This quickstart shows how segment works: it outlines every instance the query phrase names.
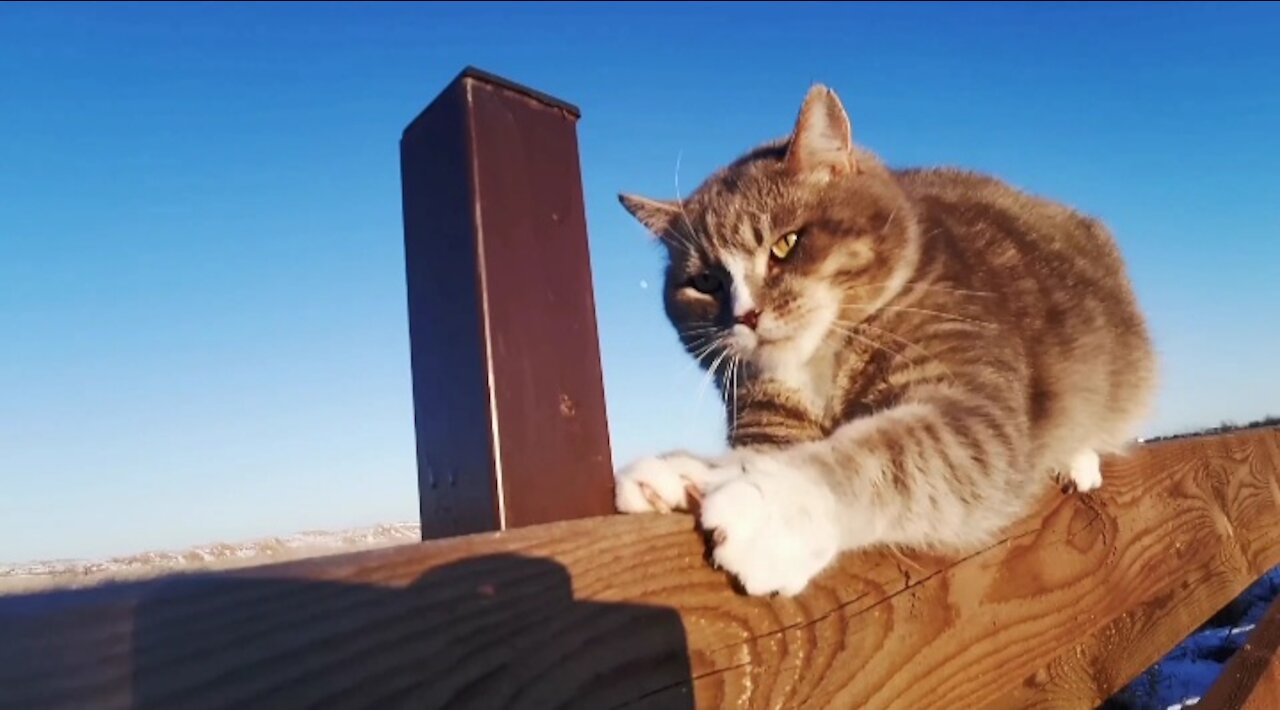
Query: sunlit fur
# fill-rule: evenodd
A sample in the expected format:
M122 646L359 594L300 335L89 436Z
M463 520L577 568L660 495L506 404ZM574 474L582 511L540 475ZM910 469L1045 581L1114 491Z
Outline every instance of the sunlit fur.
M1051 479L1089 452L1116 452L1136 434L1155 387L1155 356L1119 252L1107 230L1096 220L983 175L950 169L892 170L853 143L845 109L832 91L817 86L808 94L791 136L758 147L712 175L685 200L662 201L624 194L622 204L666 245L665 310L686 349L706 367L724 393L733 450L767 456L771 466L813 479L836 502L842 549L876 543L964 549L983 543L1024 512ZM791 231L800 237L785 259L771 258L770 245ZM758 310L756 329L735 322L736 315Z

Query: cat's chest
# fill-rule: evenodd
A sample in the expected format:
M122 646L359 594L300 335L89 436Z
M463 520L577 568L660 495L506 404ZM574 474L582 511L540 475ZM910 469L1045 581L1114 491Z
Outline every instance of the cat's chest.
M790 391L812 412L820 419L826 419L834 406L838 389L839 369L831 358L816 358L808 362L773 369L769 374L770 378Z
M768 377L799 398L817 419L832 427L877 408L877 404L889 396L891 387L887 378L888 362L876 357L876 353L863 353L845 350L790 367L774 368Z

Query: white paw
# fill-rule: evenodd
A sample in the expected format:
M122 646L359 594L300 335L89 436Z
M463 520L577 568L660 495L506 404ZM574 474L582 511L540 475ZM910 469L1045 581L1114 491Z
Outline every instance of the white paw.
M838 534L834 519L834 501L826 489L766 458L746 460L743 475L712 491L703 502L701 517L702 528L713 533L715 548L713 559L717 566L734 575L748 594L756 596L778 593L788 596L797 595L836 558L838 550Z
M1098 454L1092 450L1085 450L1076 455L1071 462L1069 473L1069 479L1078 492L1087 492L1095 490L1101 487L1103 481L1100 469L1100 460Z
M663 456L640 459L616 473L615 506L622 513L638 513L687 511L694 501L701 499L711 487L738 473L715 468L704 460L687 454L670 454Z

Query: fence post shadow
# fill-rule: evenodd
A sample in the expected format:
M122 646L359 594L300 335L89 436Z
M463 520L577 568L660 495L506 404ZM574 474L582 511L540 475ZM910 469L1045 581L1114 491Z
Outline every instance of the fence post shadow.
M676 611L661 606L575 601L569 573L555 561L508 554L470 558L434 569L406 587L224 575L166 581L144 596L136 608L133 645L133 697L137 708L258 707L266 708L337 707L471 708L634 707L693 708L691 671L684 627Z

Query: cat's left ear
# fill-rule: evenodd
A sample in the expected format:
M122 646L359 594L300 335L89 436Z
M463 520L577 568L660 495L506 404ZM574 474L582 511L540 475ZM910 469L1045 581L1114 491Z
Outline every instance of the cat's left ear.
M850 120L836 93L825 86L819 84L812 87L806 95L792 134L787 154L787 164L794 171L804 173L842 174L857 172L858 166L853 150Z
M619 194L618 199L625 209L659 239L665 239L675 220L680 213L680 205L676 202L656 200L631 194Z

